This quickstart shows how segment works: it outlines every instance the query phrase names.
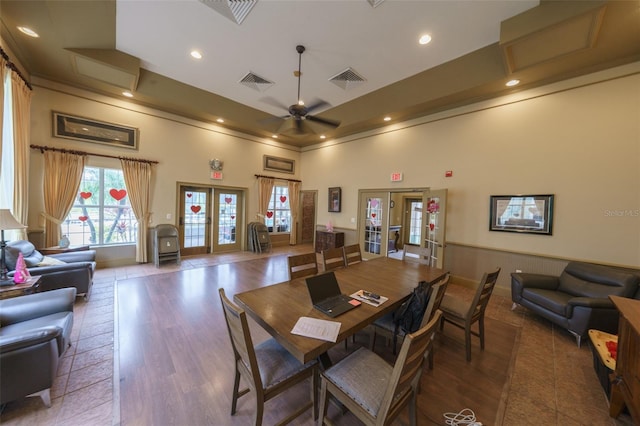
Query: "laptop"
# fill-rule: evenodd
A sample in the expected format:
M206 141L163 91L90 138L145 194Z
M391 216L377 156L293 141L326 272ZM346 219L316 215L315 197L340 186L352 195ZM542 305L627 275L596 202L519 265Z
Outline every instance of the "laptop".
M340 289L334 271L310 277L306 279L306 283L313 306L318 310L331 317L336 317L360 305L360 302L346 295L342 294Z

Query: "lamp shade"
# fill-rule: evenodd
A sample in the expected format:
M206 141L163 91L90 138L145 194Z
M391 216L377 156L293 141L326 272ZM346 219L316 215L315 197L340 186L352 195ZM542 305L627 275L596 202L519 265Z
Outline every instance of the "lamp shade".
M3 230L19 229L26 228L26 226L17 221L10 211L9 209L0 209L0 230L5 231Z

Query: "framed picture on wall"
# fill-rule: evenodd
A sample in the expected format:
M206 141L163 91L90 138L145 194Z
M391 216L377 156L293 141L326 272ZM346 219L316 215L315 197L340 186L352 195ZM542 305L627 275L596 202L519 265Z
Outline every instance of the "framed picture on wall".
M328 212L341 212L341 187L331 187L328 191Z
M554 196L552 193L545 195L502 195L490 196L490 231L500 231L552 235Z
M138 129L133 127L117 124L104 122L82 117L79 117L53 111L53 136L63 138L78 140L86 142L98 143L118 147L133 149L138 149Z

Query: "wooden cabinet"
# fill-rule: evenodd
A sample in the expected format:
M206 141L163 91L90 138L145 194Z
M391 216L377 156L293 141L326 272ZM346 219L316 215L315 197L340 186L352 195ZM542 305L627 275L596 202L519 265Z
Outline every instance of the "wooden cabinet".
M326 249L333 248L344 247L344 233L342 232L316 231L315 251L319 253Z
M611 296L610 297L620 313L618 336L617 356L615 372L611 387L610 412L611 417L617 418L626 405L635 423L640 425L640 358L637 354L640 354L640 300Z

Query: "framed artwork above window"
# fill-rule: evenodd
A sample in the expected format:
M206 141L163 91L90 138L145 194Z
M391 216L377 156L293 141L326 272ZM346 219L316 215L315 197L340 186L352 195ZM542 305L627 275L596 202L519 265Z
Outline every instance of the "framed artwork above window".
M138 129L136 128L123 125L104 122L86 118L74 116L54 111L53 112L53 136L63 138L103 144L119 147L133 149L138 149Z

